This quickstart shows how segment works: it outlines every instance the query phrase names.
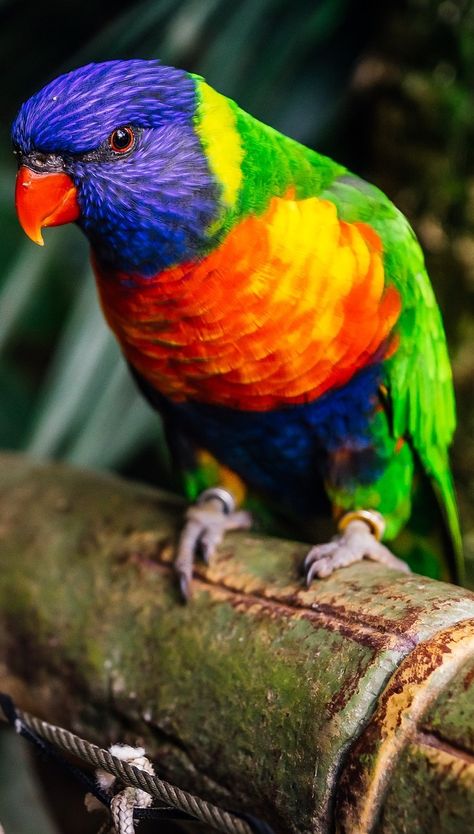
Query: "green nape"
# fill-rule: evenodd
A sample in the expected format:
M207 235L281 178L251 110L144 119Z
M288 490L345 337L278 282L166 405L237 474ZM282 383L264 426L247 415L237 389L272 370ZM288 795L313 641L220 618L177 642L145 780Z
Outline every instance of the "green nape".
M242 163L243 180L233 219L233 223L251 213L260 214L265 210L271 197L284 195L291 191L299 199L317 196L332 183L336 176L344 174L346 169L332 160L304 146L253 118L232 103L235 108L236 126L241 138L244 151Z
M332 160L306 147L259 121L244 111L232 100L218 93L200 77L193 75L196 88L196 109L194 126L208 160L209 166L221 188L222 213L210 231L220 237L246 216L264 213L271 198L292 194L299 199L318 196L338 176L343 174L346 169Z

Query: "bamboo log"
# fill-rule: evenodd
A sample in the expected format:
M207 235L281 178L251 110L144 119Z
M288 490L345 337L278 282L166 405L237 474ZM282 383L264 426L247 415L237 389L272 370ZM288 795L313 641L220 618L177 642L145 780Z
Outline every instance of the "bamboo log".
M133 483L56 464L41 464L7 453L0 458L0 689L10 691L20 706L104 746L115 741L141 742L158 763L161 776L228 808L248 810L269 822L277 832L345 832L460 834L473 830L474 808L474 594L415 575L405 576L368 562L339 571L305 590L298 573L307 545L240 533L230 535L211 567L199 566L192 603L180 605L171 568L172 544L183 509L179 499Z

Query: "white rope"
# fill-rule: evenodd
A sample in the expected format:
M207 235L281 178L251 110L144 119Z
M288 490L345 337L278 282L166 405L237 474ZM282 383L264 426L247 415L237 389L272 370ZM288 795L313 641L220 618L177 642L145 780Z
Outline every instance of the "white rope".
M120 779L99 768L96 772L96 779L99 787L111 797L110 812L112 820L112 831L116 834L135 834L133 815L135 808L145 808L150 806L153 800L150 794L134 787L124 787ZM110 754L127 763L154 776L153 766L146 756L143 747L136 748L125 745L114 745L108 749ZM103 810L103 805L90 793L85 796L85 804L88 811ZM110 830L110 822L106 827L104 831Z

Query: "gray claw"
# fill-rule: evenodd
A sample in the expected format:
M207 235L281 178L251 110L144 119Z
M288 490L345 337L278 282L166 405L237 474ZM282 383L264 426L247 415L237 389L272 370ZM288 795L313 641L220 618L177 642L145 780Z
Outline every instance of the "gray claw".
M210 563L210 560L212 553L211 549L205 542L201 541L199 543L199 554L202 560L207 567Z
M388 548L376 539L368 525L362 520L354 520L349 523L343 532L339 534L329 543L313 546L304 560L304 568L306 579L306 585L309 586L315 577L322 579L332 574L334 570L351 565L365 558L381 563L392 569L404 572L410 572L408 565L403 561L394 556Z
M182 597L186 601L190 599L192 594L192 574L195 557L200 557L208 565L213 556L228 530L247 529L251 526L251 515L245 511L236 511L226 514L222 508L222 502L213 499L209 501L192 505L188 509L186 515L186 521L181 533L178 543L174 567L178 577Z
M182 599L185 603L189 601L192 595L192 587L190 577L183 573L179 574L179 583L180 591Z

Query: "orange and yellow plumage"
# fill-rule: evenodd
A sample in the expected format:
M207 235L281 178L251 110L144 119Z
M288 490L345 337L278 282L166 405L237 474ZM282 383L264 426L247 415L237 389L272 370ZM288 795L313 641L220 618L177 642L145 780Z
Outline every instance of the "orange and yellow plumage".
M353 374L374 360L382 349L384 357L394 345L393 329L402 308L398 291L385 283L380 239L366 224L341 222L331 201L314 198L298 202L290 198L273 198L263 215L247 217L235 226L218 248L198 262L171 267L150 280L115 272L111 278L99 267L95 268L105 316L118 338L127 359L148 382L176 402L196 397L202 402L243 409L262 410L311 401L349 380ZM315 317L315 299L319 310Z

